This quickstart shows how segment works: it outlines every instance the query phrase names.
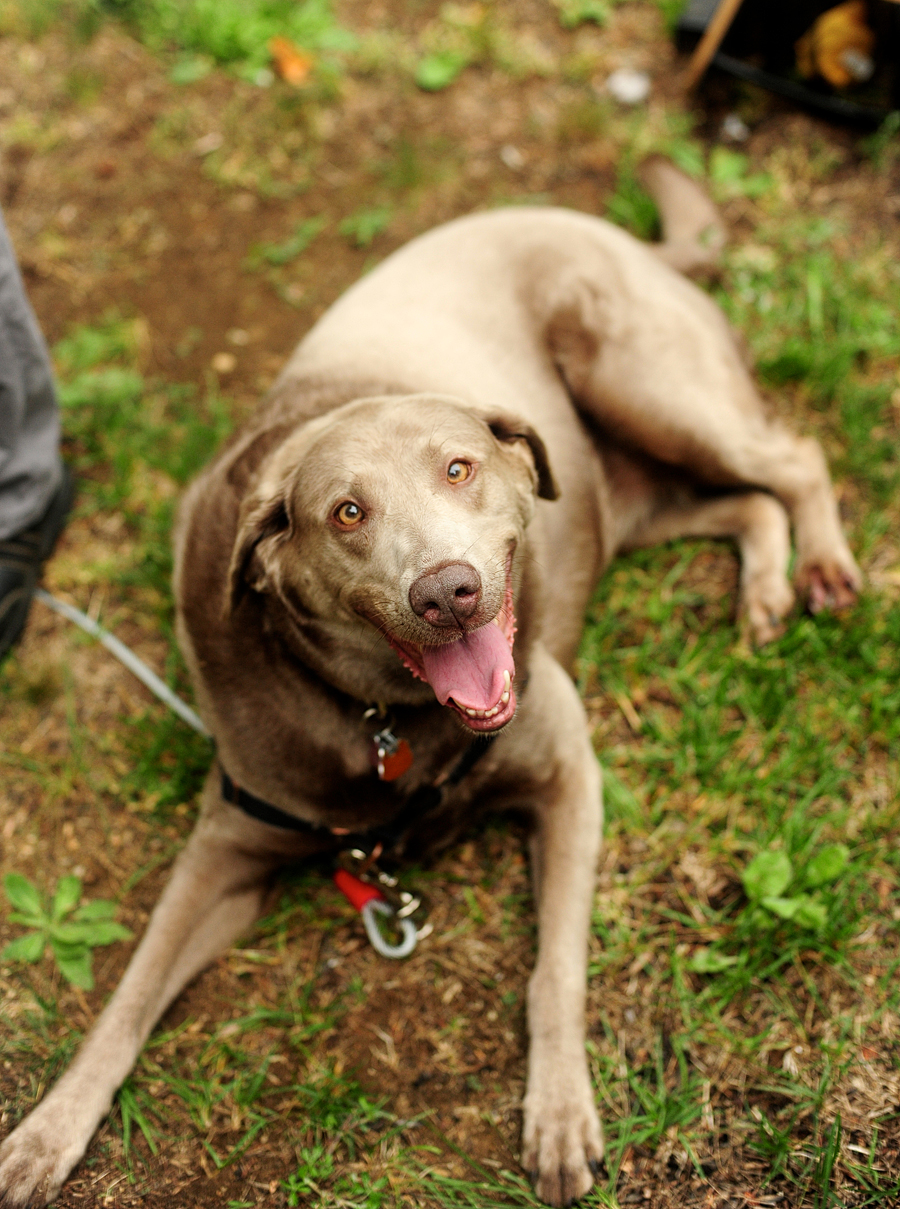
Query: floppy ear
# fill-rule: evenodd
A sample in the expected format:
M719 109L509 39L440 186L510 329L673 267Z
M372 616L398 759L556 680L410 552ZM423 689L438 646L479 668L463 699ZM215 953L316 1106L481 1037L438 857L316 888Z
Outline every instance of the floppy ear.
M237 530L229 568L223 605L226 618L237 607L246 589L262 592L272 587L276 577L277 553L294 532L294 521L288 505L304 452L310 441L314 423L298 428L294 425L277 425L252 438L236 459L229 473L229 482L238 494L246 491L240 507Z
M545 445L532 426L517 418L506 414L496 414L486 419L487 425L497 440L504 443L524 441L529 447L537 478L537 495L542 499L553 500L559 498L559 491L550 467Z
M238 606L247 587L257 591L264 591L269 585L273 556L290 532L291 525L286 503L287 493L285 483L274 494L261 499L253 494L245 500L240 512L237 532L228 573L224 611L226 617Z

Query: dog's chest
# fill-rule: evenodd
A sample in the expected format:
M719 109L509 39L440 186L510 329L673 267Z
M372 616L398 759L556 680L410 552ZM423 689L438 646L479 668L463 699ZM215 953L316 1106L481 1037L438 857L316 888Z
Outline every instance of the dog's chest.
M306 725L294 732L293 741L259 753L260 760L278 773L279 795L313 809L322 825L337 831L363 831L386 824L419 805L423 811L439 798L462 795L461 778L453 775L471 747L471 740L461 733L458 724L439 709L401 710L390 716L344 714L326 726Z

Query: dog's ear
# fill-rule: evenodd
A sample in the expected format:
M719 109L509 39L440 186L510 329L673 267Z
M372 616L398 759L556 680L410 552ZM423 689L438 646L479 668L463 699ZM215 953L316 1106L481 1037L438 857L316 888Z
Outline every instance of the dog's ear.
M487 425L497 440L504 443L524 441L529 448L537 477L537 495L542 499L553 500L559 498L559 491L550 467L546 448L543 442L531 425L515 417L505 414L494 414L486 419Z
M293 535L295 527L291 499L305 452L315 425L309 424L298 429L295 425L277 425L257 435L241 450L228 480L238 494L245 492L239 511L237 529L226 584L223 606L226 617L236 608L248 588L260 592L279 587L278 577L280 568L279 551Z
M269 586L274 554L290 533L291 525L287 505L287 490L281 488L263 498L253 494L245 500L240 512L237 532L228 573L224 610L226 617L238 606L247 588L262 592Z

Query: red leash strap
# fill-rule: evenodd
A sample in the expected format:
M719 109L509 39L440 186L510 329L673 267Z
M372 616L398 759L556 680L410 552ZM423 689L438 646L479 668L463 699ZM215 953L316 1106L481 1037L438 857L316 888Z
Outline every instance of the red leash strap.
M418 937L416 925L409 918L396 918L396 912L377 887L358 878L343 868L338 868L332 876L337 887L361 916L368 936L374 948L384 957L401 958L408 956L415 948ZM399 930L402 939L394 944L379 928L377 916L388 920L395 931Z
M339 867L333 874L334 883L354 908L361 913L365 905L373 899L383 900L383 895L374 885L363 881L344 869Z

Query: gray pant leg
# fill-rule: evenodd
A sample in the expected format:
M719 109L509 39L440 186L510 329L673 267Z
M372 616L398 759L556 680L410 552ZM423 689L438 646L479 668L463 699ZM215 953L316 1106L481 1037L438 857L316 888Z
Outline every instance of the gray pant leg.
M61 465L59 452L60 424L58 407L47 348L27 298L7 231L0 215L0 541L21 532L42 516L60 481Z

